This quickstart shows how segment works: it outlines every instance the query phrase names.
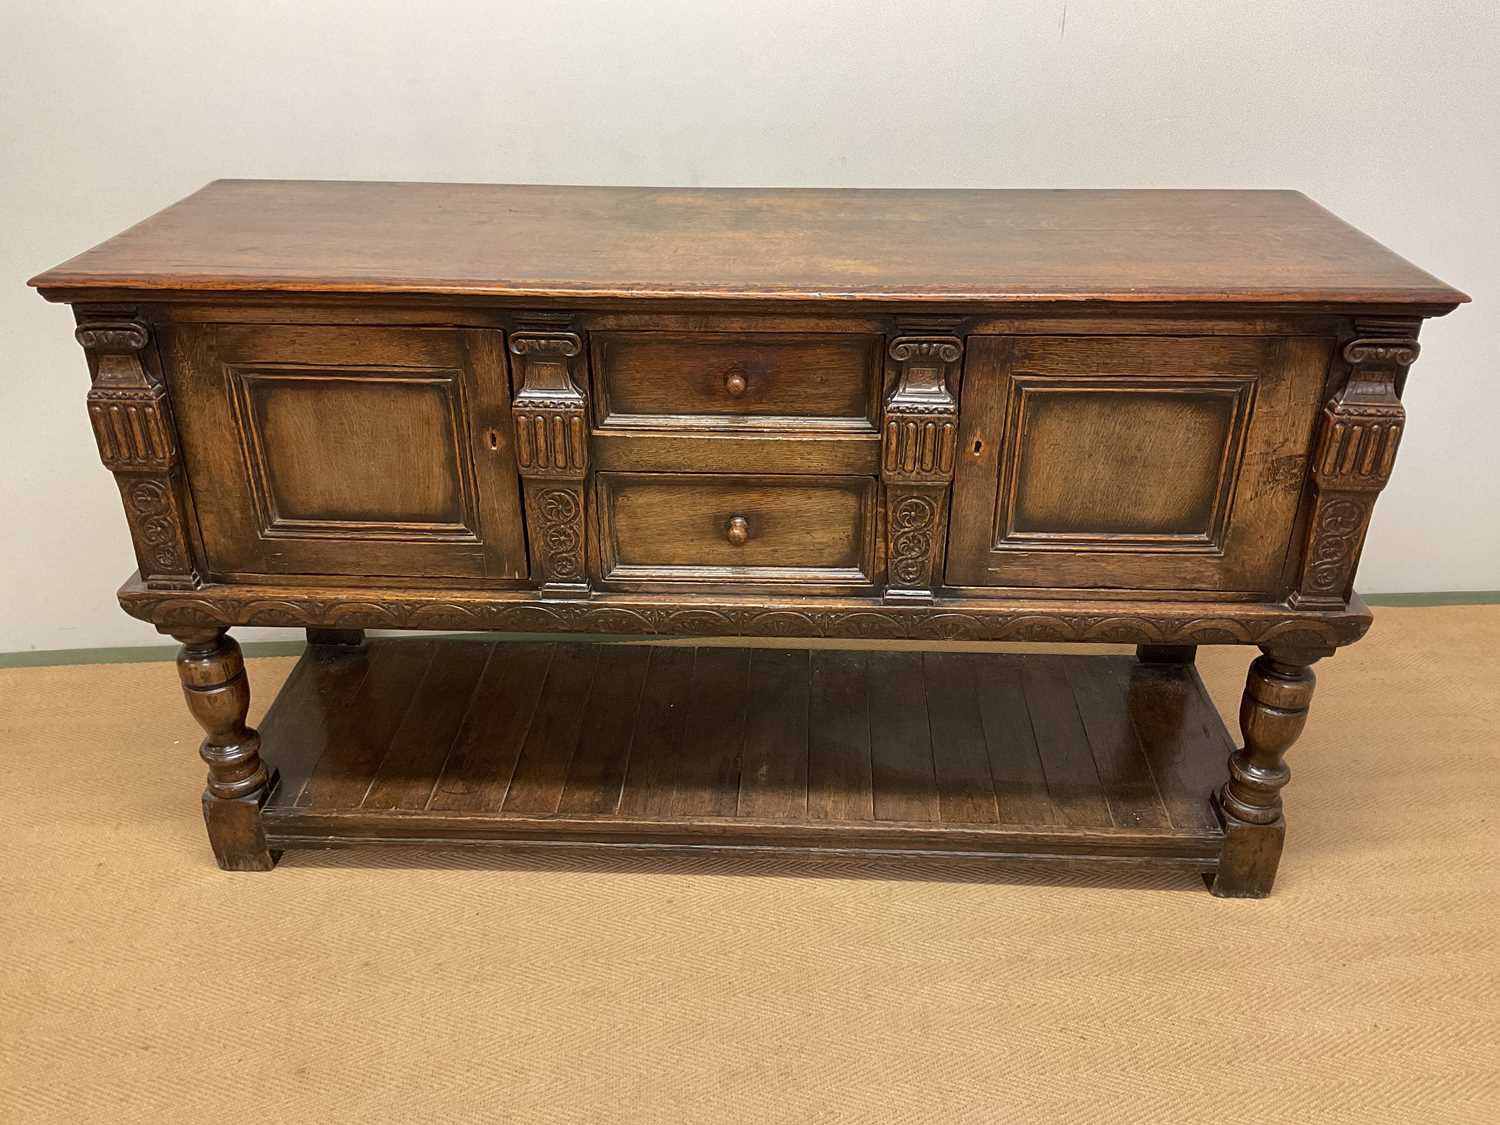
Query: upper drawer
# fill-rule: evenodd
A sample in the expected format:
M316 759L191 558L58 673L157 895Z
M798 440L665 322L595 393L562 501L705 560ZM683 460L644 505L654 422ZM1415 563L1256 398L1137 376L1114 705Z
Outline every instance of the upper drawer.
M590 334L595 385L595 421L602 427L640 428L805 429L874 432L879 401L882 337L870 334L685 333L640 331L604 331Z

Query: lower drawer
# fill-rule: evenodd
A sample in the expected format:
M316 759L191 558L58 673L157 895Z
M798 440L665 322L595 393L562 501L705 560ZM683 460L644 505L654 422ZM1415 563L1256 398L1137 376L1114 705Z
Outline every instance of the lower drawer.
M596 475L601 575L605 583L621 589L675 588L695 583L763 589L767 586L868 589L874 584L876 485L874 478L847 476L758 476L604 472Z

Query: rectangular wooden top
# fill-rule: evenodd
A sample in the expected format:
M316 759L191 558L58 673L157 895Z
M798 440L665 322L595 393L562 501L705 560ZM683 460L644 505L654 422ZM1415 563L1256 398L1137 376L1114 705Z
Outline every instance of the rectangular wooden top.
M30 282L55 299L83 299L92 291L470 295L508 299L659 299L1001 303L1038 300L1160 302L1359 303L1450 307L1468 298L1386 249L1298 192L1221 190L954 190L694 189L353 182L220 180Z

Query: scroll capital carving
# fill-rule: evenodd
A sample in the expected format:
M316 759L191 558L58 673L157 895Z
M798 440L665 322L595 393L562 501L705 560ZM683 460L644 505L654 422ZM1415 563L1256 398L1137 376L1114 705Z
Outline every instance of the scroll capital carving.
M1398 317L1363 317L1353 321L1353 338L1346 342L1341 351L1343 360L1354 369L1386 369L1403 370L1415 362L1421 350L1416 338L1421 320Z
M149 334L145 324L134 321L123 320L119 321L98 321L86 322L75 329L75 337L81 346L90 351L124 353L141 352L149 342Z
M582 342L577 334L569 332L545 332L519 331L511 334L509 344L510 351L517 356L551 356L570 358L580 355L582 351Z
M900 364L915 360L934 360L943 364L951 364L960 361L963 346L960 337L938 336L922 337L895 337L888 350L889 357Z
M1357 366L1381 364L1398 367L1409 367L1420 354L1420 346L1416 340L1394 339L1362 338L1350 342L1343 348L1343 357L1349 364Z

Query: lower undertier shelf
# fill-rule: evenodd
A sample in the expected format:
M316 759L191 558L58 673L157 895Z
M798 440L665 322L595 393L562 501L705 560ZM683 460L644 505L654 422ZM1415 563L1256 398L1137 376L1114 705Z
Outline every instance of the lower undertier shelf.
M264 754L279 769L279 783L260 814L268 845L276 849L377 843L544 845L620 849L756 852L817 856L1078 857L1215 868L1224 836L1209 797L1225 776L1230 740L1192 665L1145 665L1129 657L525 643L383 638L357 648L311 646L262 723Z

